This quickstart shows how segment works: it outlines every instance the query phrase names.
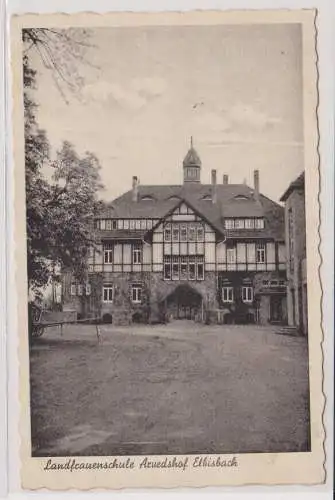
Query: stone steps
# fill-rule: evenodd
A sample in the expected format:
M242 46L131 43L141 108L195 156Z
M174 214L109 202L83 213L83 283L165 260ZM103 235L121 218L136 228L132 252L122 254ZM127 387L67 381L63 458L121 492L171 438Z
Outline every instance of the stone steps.
M277 328L276 329L276 333L281 335L296 336L300 336L300 334L296 326L288 326L284 325L286 326L281 326Z

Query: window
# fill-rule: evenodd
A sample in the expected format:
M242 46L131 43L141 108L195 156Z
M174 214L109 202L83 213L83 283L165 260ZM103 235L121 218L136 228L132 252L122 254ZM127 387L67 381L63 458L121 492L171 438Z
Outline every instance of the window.
M107 243L103 244L104 259L104 263L109 264L113 263L113 244L111 243Z
M177 225L173 225L172 230L172 240L176 242L177 241L179 241L179 226Z
M248 229L253 229L254 227L254 219L245 219L245 228Z
M135 220L130 220L129 222L129 226L131 230L134 230L135 228Z
M245 219L236 219L235 222L235 228L238 229L243 229L245 225L244 220Z
M227 248L227 262L230 264L234 264L236 261L236 248Z
M139 220L136 220L135 224L136 230L140 230L141 228L141 220L137 219Z
M106 219L106 230L111 230L112 228L112 222L109 218L107 221Z
M91 295L91 284L87 283L85 287L85 292L87 296Z
M243 286L242 289L242 301L245 302L252 302L253 300L253 288L249 286Z
M195 235L196 235L195 231L195 227L193 225L189 227L189 241L195 241Z
M125 222L121 219L117 221L118 223L118 229L123 229L123 222Z
M124 220L124 227L123 225L124 229L129 229L129 220Z
M181 226L180 231L180 240L183 241L187 241L187 227L185 226Z
M70 291L70 295L75 296L76 294L76 286L75 284L71 284Z
M199 225L197 228L197 241L204 241L204 229L202 225Z
M186 255L181 257L180 270L180 280L187 280L187 274L188 264Z
M152 227L152 220L147 220L147 229L151 229Z
M143 219L141 221L141 230L145 230L146 228L146 221L147 220Z
M144 201L153 201L156 199L152 196L150 195L146 195L142 197L141 200Z
M132 285L131 294L131 298L133 303L141 303L142 299L142 285L140 284L134 284Z
M203 257L197 257L197 279L199 280L203 280L204 278L204 268Z
M169 256L164 256L164 279L166 280L170 280L171 278L171 257Z
M258 243L256 246L256 262L259 263L265 263L265 244L263 243Z
M228 287L226 286L222 288L222 301L226 303L231 303L234 301L233 292L233 287Z
M106 284L104 285L103 286L103 302L109 302L109 303L113 302L114 296L114 286L111 284Z
M171 241L171 224L167 224L164 229L164 240L167 241Z
M173 256L172 261L172 280L179 280L179 260L178 256Z
M195 257L191 256L189 258L189 280L195 280L196 278L196 272Z
M264 219L255 219L255 228L258 229L263 229L264 227Z
M233 229L234 227L234 220L232 219L226 219L225 222L225 228L228 229Z
M100 220L96 220L96 228L99 229L101 228L101 221Z
M78 287L78 295L81 296L83 295L83 285L79 284Z
M106 225L106 221L103 219L101 220L100 221L100 228L101 230L105 230Z
M262 282L264 286L269 286L269 280L263 280L263 282Z
M134 246L133 247L133 264L141 264L142 262L142 248L138 245Z
M113 220L112 223L112 229L115 230L117 229L117 220Z

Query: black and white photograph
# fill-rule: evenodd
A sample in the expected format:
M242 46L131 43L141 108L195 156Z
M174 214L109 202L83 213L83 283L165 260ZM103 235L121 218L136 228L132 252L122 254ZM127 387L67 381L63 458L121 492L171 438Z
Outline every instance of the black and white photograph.
M306 168L304 121L303 26L300 22L189 24L177 23L107 26L35 25L21 28L21 69L24 124L26 299L29 398L30 457L44 459L47 468L62 457L110 457L121 467L129 457L139 457L140 467L182 467L185 462L204 468L248 454L307 454L311 453L310 340L313 330L310 323L311 282L308 278Z

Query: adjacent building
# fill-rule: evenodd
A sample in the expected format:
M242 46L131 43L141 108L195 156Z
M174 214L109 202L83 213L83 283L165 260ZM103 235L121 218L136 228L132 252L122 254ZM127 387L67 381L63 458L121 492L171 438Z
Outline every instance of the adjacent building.
M306 260L306 234L305 211L305 178L303 172L299 177L292 182L281 198L281 201L285 202L285 234L287 253L287 294L288 324L292 326L296 326L300 333L307 335L308 327L307 300L307 283Z
M201 183L202 163L192 143L182 165L183 183L179 185L140 185L137 177L133 177L131 189L106 206L95 220L96 246L90 250L87 279L82 283L76 282L70 272L63 273L63 310L76 310L82 316L97 316L107 323L128 324L132 322L159 322L185 318L206 322L231 323L285 324L287 320L286 291L286 261L284 208L260 193L259 171L254 171L254 186L250 187L244 183L231 185L226 174L219 183L216 170L212 170L210 183Z

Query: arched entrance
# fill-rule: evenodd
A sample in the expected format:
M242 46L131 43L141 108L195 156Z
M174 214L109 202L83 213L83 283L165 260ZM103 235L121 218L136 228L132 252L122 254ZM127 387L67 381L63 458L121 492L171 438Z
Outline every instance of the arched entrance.
M199 292L189 285L178 285L175 290L170 294L167 297L165 301L166 307L166 312L170 318L179 319L195 319L197 315L201 315L202 301L202 297Z

